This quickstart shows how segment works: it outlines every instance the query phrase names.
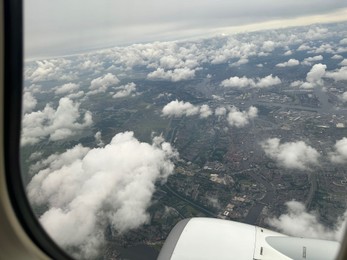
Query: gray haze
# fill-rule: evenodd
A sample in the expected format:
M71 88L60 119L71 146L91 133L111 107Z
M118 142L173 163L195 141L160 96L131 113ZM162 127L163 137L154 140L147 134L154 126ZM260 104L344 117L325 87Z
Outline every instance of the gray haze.
M140 1L130 0L102 0L98 1L92 0L62 0L58 1L36 0L27 0L25 4L25 44L26 58L44 57L71 54L96 48L159 40L173 40L191 37L195 37L213 33L231 33L236 30L229 27L240 26L263 22L326 14L334 12L346 13L347 1L343 0L293 0L289 1L267 0L260 1L256 0L192 0L188 1L178 0L169 0L165 1L155 0ZM326 21L326 17L322 17L311 22ZM284 27L285 22L277 24ZM306 20L300 23L310 23ZM346 17L340 13L339 17Z

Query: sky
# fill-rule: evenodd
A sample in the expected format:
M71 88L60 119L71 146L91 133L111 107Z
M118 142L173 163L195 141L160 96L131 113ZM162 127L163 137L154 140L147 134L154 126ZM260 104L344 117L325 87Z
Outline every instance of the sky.
M36 0L27 0L25 4L25 21L24 25L25 35L25 54L27 59L67 55L100 48L143 42L174 40L184 39L194 37L202 37L213 34L226 34L263 29L307 24L321 22L341 21L347 19L347 1L343 0L293 0L289 1L267 0L192 0L188 1L180 0L149 0L145 1L137 0L102 0L98 1L90 0L62 0L58 1Z

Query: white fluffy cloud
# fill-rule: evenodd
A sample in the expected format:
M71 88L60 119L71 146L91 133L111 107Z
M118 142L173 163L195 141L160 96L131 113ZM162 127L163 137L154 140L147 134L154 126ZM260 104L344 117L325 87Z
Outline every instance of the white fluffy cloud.
M236 77L231 77L228 79L222 81L220 85L224 87L231 87L240 88L247 87L264 88L280 84L281 80L276 76L274 76L271 74L263 78L258 78L254 79L248 78L244 76L240 78L241 77L234 76Z
M269 87L275 85L277 85L281 83L281 81L276 75L275 77L271 74L263 78L259 78L258 80L259 81L255 83L255 86L261 88Z
M36 99L31 93L26 91L23 95L23 102L22 100L23 106L23 114L30 112L35 108L37 104L37 100Z
M93 95L99 93L103 93L107 91L107 90L110 86L118 84L120 82L118 78L114 75L110 73L108 73L105 75L92 80L89 89L91 90L86 94L89 95Z
M263 50L261 51L268 52L272 52L275 48L276 44L275 46L275 42L268 40L269 41L265 41L263 44L261 49Z
M179 81L193 79L195 76L195 71L194 69L184 68L177 68L173 70L168 70L166 71L162 68L158 68L158 69L152 72L147 75L147 78L153 80L157 79L168 80L173 82L177 82Z
M77 89L78 91L79 86L78 84L72 83L67 83L63 85L55 88L55 94L65 94L75 92Z
M189 102L187 102L175 100L176 101L172 101L165 106L164 107L162 110L162 114L165 116L170 116L179 117L184 115L186 116L190 116L197 115L199 112L199 107L195 106Z
M215 115L218 116L225 116L227 111L225 107L217 107L215 111Z
M334 71L330 71L326 72L325 77L334 79L336 81L346 81L347 79L347 66L346 66L341 67L341 68Z
M345 38L339 41L341 42L338 42L342 45L347 45L347 38Z
M312 67L306 76L306 82L298 80L291 83L291 86L295 86L293 87L299 86L304 89L309 89L313 88L317 86L321 86L324 84L323 77L327 77L328 72L326 72L327 65L319 63L312 66ZM320 58L316 58L312 57L312 59L316 59L318 60ZM310 64L310 62L307 63Z
M222 81L220 85L224 87L234 87L241 88L250 86L254 86L255 84L254 80L246 77L244 76L240 78L241 77L234 76L236 77L231 77L228 79Z
M296 49L299 51L304 51L309 50L312 48L306 44L303 44L301 45Z
M82 117L79 108L80 104L76 102L75 104L71 99L65 97L60 99L59 104L56 110L48 103L43 110L25 114L22 121L22 129L21 144L24 145L37 143L48 136L50 140L55 141L63 139L75 135L85 128L92 124L92 116L90 111L86 111Z
M250 120L255 118L256 116L257 118L258 110L256 107L252 106L247 110L249 111L241 111L237 108L236 107L232 107L229 112L227 118L227 120L230 126L234 126L238 128L240 128L246 126L248 123L249 125Z
M321 85L323 84L322 77L324 77L326 73L326 68L328 67L324 64L318 63L320 64L315 64L307 74L306 78L307 82L314 84Z
M71 63L68 59L60 58L58 59L44 60L40 61L36 61L34 67L26 67L25 77L33 82L37 82L51 80L72 80L76 78L76 71L69 69Z
M334 226L330 228L325 226L319 221L319 217L317 213L313 211L308 213L304 204L300 202L294 201L290 201L285 203L287 207L287 213L282 215L277 218L273 218L267 219L267 223L271 226L284 233L291 236L322 239L341 241L345 230L347 213L346 211L344 215L338 218Z
M345 102L347 102L347 91L343 93L341 97L341 99Z
M309 66L313 64L311 63L315 63L314 62L323 60L323 56L321 55L316 55L318 56L309 57L304 59L302 62L303 65L309 65Z
M279 63L275 66L278 67L290 67L299 65L301 63L298 60L294 59L289 59L287 62Z
M202 105L200 108L199 112L200 114L200 118L206 118L212 115L213 113L209 106L205 104L206 105Z
M341 55L336 54L332 56L331 59L343 59L343 56Z
M330 160L335 163L347 163L347 138L345 137L338 141L337 140L334 147L335 151L330 153L329 156L330 156Z
M75 93L68 94L66 97L70 99L78 99L84 96L85 92L84 94L84 91L79 91Z
M208 105L196 106L188 102L181 101L175 100L176 101L172 101L163 107L162 111L162 115L165 116L171 117L172 116L176 117L187 116L200 115L200 118L206 118L213 114L213 113L209 106Z
M293 81L290 85L292 87L296 87L300 86L304 84L304 82L300 80L295 80L297 81Z
M102 139L102 136L100 131L98 131L94 136L96 144L98 144L96 145L100 147L104 146L104 143Z
M343 59L339 64L339 65L343 66L347 66L347 59Z
M306 170L310 168L310 166L317 165L320 154L313 148L302 141L292 142L288 142L281 144L280 139L276 138L270 138L260 144L264 150L266 155L277 162L279 165L289 169L293 169Z
M113 96L113 98L120 98L129 96L135 92L136 92L136 84L132 82L127 84L116 88L116 90L118 90Z
M322 45L317 48L316 48L314 52L317 53L334 53L333 46L331 44L327 43L323 43Z
M149 221L149 215L146 210L150 205L157 181L165 182L168 176L173 173L174 165L172 160L178 156L177 152L161 137L155 137L152 144L142 143L135 138L132 132L124 132L116 135L109 144L102 148L91 149L78 145L61 154L54 154L54 160L42 160L41 165L41 170L35 175L27 186L27 190L30 201L35 205L43 205L49 208L38 218L43 226L59 245L67 249L74 248L73 254L77 257L85 259L95 256L99 247L104 241L104 233L106 226L110 225L114 229L122 233L140 226Z

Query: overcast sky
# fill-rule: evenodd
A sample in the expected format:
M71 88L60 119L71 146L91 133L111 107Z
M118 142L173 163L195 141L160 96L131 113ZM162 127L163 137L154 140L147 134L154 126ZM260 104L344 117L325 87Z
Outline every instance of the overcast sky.
M102 47L106 47L159 40L172 40L203 36L220 33L231 33L246 30L252 30L285 26L342 20L347 19L347 0L292 0L288 1L270 0L167 0L67 0L52 1L41 0L27 0L25 4L25 43L26 59L71 54Z

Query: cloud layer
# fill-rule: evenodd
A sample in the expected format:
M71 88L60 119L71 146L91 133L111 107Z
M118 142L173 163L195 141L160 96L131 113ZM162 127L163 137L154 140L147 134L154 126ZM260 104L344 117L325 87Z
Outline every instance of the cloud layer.
M69 54L74 51L78 51L103 46L130 44L136 42L143 42L163 40L176 40L185 37L199 36L219 32L231 32L235 27L229 27L251 24L258 29L267 29L271 24L265 25L260 22L311 15L324 14L347 7L345 1L306 0L308 1L287 1L265 0L261 2L254 0L245 1L237 0L231 2L225 1L219 1L217 5L214 0L205 0L201 2L191 1L191 2L172 0L164 2L157 0L131 2L123 0L115 2L105 0L102 4L89 0L84 0L82 6L80 1L74 1L62 0L58 2L48 2L41 0L36 0L25 6L25 21L26 53L33 55L45 54L50 56L60 54ZM274 44L264 42L263 51L272 50ZM280 26L287 24L292 26L299 23L296 18L292 23L279 22ZM311 21L306 17L300 24L306 24ZM328 16L317 18L321 22L327 20ZM309 36L313 37L317 36L312 32Z
M165 182L168 176L173 173L174 165L171 160L178 156L176 151L160 137L154 137L152 145L138 141L131 132L124 132L116 135L109 144L102 148L91 149L78 145L61 154L56 154L47 159L40 162L36 169L41 169L32 179L27 188L29 199L35 205L47 205L49 209L40 216L40 221L49 234L56 240L58 244L67 249L75 248L79 249L78 258L86 258L95 256L99 246L104 242L104 232L107 225L121 233L136 228L149 221L147 209L151 202L152 195L155 190L155 182L160 181Z

